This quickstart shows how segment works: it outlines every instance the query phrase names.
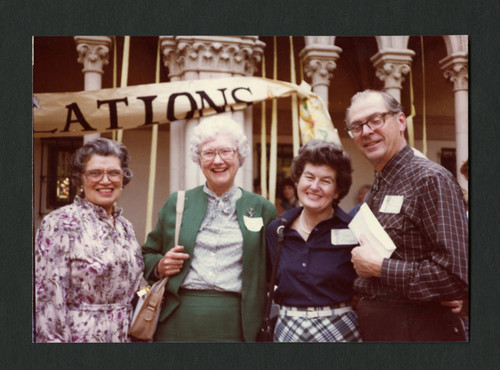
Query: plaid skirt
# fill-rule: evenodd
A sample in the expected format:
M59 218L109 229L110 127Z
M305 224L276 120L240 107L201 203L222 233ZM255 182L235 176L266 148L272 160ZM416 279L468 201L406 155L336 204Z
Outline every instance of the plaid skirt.
M362 342L361 337L358 327L357 315L354 310L350 309L338 315L334 315L316 318L298 317L292 317L286 316L281 310L276 325L274 335L274 342Z

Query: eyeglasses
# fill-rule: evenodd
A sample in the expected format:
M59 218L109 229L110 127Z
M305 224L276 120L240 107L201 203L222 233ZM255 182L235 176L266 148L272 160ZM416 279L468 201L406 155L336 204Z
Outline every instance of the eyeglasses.
M123 175L123 171L120 169L103 170L99 169L93 169L95 170L90 170L83 172L86 177L88 181L97 182L102 180L104 176L104 174L106 174L109 180L112 181L116 181L121 180L121 179Z
M218 153L222 159L226 160L230 159L237 150L237 149L229 147L220 147L222 148L214 149L209 149L203 150L200 154L202 160L207 161L212 161Z
M373 131L382 127L385 123L385 119L386 115L391 114L397 114L394 112L387 111L389 112L378 113L374 114L371 118L365 121L360 123L356 123L349 125L345 127L346 132L350 135L351 138L358 137L362 134L363 130L363 126L366 125Z

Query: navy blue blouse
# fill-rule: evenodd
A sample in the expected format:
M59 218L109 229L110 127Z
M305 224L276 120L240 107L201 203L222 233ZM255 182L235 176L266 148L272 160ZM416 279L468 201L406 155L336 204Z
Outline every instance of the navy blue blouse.
M347 229L344 233L349 234L348 224L352 218L337 206L332 217L319 223L312 231L307 241L294 229L290 227L293 222L300 214L303 207L299 207L285 212L280 217L287 219L284 232L285 237L276 278L278 288L275 293L274 298L275 302L281 305L296 306L321 306L332 305L351 300L353 292L353 281L357 276L351 262L351 250L359 243L351 241L347 244L332 244L332 229ZM269 271L272 267L277 246L277 238L276 229L282 222L278 219L271 222L266 229Z

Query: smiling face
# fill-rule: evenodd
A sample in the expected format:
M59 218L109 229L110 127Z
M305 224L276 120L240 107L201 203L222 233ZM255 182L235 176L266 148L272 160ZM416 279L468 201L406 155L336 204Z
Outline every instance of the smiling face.
M223 158L217 153L213 159L206 160L200 155L200 164L202 171L206 178L207 182L207 187L219 196L227 192L233 186L235 177L239 167L239 157L237 150L227 157ZM218 133L215 138L202 144L200 148L200 153L207 150L219 150L220 148L227 147L236 149L237 146L235 141L230 134L222 133Z
M111 215L114 203L119 199L123 182L123 175L118 179L110 180L107 173L103 175L102 179L94 182L90 177L85 175L88 171L97 170L103 170L107 171L114 170L121 170L120 159L116 156L103 156L94 154L87 162L82 177L82 185L85 195L85 199L104 208L109 215Z
M333 200L338 198L338 193L336 183L336 179L337 175L335 170L331 167L327 165L314 165L309 162L305 164L303 173L300 177L297 187L298 197L304 208L308 212L313 212L319 215L330 215Z
M390 114L385 117L385 122L383 126L373 131L366 125L363 126L361 135L354 138L354 142L360 151L372 164L377 172L381 171L385 165L406 143L404 136L404 132L406 128L406 120L404 114L401 112L397 114ZM381 95L373 93L359 99L353 103L350 109L350 115L349 120L350 124L363 122L371 118L374 114L387 112L388 110Z

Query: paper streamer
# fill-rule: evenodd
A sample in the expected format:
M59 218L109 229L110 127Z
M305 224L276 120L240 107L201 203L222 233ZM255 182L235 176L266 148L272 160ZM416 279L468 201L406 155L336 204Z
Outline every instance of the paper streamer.
M277 166L277 118L278 120L277 111L277 100L273 98L272 105L272 113L270 145L270 154L269 177L269 201L274 204L276 196L276 188ZM273 79L277 81L277 40L275 35L274 39L273 58Z
M121 80L120 87L123 88L127 86L128 80L129 59L130 45L130 36L125 36L124 39L124 44L121 75ZM122 142L123 136L123 129L119 129L117 132L117 140L118 142Z
M152 129L151 140L150 163L147 200L146 220L145 233L145 241L149 232L152 228L153 208L154 199L155 183L155 179L157 159L158 128L158 124L153 124ZM157 56L156 61L155 82L158 83L160 82L160 74L161 48L160 41L158 41Z
M267 132L266 109L266 101L261 102L261 149L260 174L261 194L266 200L268 196L267 185ZM265 61L265 57L263 54L262 61L262 77L265 78L266 74L265 67L266 69Z
M292 94L291 111L292 109L292 122L293 144L293 157L297 156L300 146L300 138L298 118L298 103L296 94ZM291 83L296 85L296 73L293 42L293 38L294 37L290 36L290 57L291 79Z

